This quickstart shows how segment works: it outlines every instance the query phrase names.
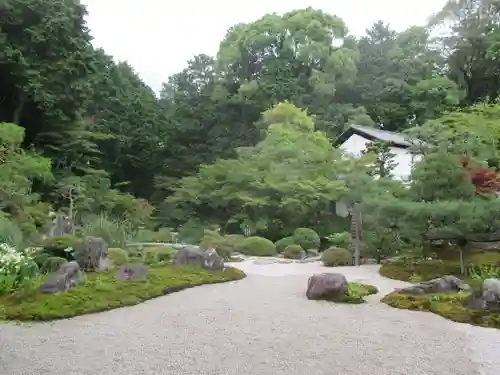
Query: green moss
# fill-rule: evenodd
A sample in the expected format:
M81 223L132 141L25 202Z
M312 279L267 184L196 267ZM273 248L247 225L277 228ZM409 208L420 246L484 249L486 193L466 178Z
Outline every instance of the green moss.
M467 323L473 325L500 329L500 311L496 312L486 311L479 311L467 308L463 304L464 300L469 294L464 292L454 293L444 293L420 295L415 296L393 292L384 297L381 301L392 307L403 309L432 312L439 315L456 322Z
M341 303L356 304L360 304L365 302L364 297L374 294L378 293L378 289L374 286L368 284L356 283L348 283L348 294L340 299L337 298L333 299L322 298L325 300L329 300L333 302Z
M65 293L53 294L40 293L39 286L47 277L41 278L33 288L21 291L8 295L0 296L0 319L5 320L30 321L44 321L65 318L108 310L136 304L163 295L165 289L172 289L179 290L200 285L218 283L241 279L246 276L243 272L234 268L229 268L219 272L210 272L198 267L163 266L165 267L151 267L147 281L117 281L114 273L87 273L87 284L76 287Z
M460 265L453 261L432 260L428 261L424 260L410 260L406 261L400 261L392 263L382 264L379 271L382 276L393 279L412 282L411 280L426 281L446 275L453 275L460 276Z

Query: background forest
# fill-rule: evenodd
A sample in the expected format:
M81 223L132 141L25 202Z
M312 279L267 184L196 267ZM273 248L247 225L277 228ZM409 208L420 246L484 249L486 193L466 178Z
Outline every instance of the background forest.
M269 14L252 23L235 25L228 30L215 57L199 54L186 63L186 68L168 79L158 97L126 62L118 62L91 44L92 38L84 20L86 12L78 0L0 0L0 200L6 226L15 223L28 238L46 232L51 222L50 212L65 211L86 232L113 230L112 242L118 238L133 239L141 229L175 228L184 239L197 240L208 226L216 225L226 233L255 233L274 241L292 234L297 227L313 228L322 238L348 228L348 222L335 214L335 202L342 199L365 204L369 213L366 218L366 242L371 241L376 253L393 251L400 245L401 238L418 243L435 227L464 242L469 234L494 228L496 203L484 194L497 191L496 169L500 144L500 7L495 0L453 0L439 13L431 17L428 24L396 32L382 22L375 23L360 39L350 35L346 24L337 16L313 9L294 10L283 15ZM424 160L415 168L409 190L390 178L390 156L380 147L362 160L343 158L332 142L351 123L407 133L425 141ZM377 182L368 177L382 169L386 172ZM469 222L451 220L468 211ZM404 223L417 223L403 232Z

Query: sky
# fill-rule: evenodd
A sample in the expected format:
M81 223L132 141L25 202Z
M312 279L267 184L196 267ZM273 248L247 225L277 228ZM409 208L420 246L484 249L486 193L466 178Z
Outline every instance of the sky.
M224 0L186 0L180 1L158 0L81 0L88 7L87 24L94 38L93 45L103 48L118 61L128 61L145 82L157 92L170 76L182 70L189 59L200 53L216 55L219 44L229 27L242 22L253 22L267 13L283 13L291 10L312 7L338 16L344 20L352 34L359 36L376 21L383 20L396 30L402 30L412 25L423 25L431 14L439 11L447 0L360 0L350 1L328 0L255 0L243 2Z

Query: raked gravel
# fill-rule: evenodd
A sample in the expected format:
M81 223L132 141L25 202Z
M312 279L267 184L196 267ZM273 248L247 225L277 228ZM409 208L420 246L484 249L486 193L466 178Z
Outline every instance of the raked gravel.
M324 268L317 263L259 265L249 260L233 265L246 271L249 277L236 282L198 287L146 302L136 306L50 323L28 325L0 324L0 375L150 375L335 375L500 375L500 331L453 323L433 314L393 309L379 302L380 296L406 284L383 278L377 274L378 266L344 267L340 269ZM340 271L351 281L367 282L377 286L382 293L368 298L368 303L361 305L343 305L324 302L308 301L305 297L307 278L314 273Z

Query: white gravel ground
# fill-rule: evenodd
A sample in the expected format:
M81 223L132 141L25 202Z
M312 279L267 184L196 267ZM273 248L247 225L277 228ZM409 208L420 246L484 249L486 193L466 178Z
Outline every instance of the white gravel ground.
M0 323L0 375L154 375L365 375L500 375L500 331L484 329L450 322L433 314L393 309L378 302L381 296L404 283L382 278L377 272L377 266L349 267L325 269L317 263L256 265L249 261L233 264L249 273L247 278L237 282L194 288L150 301L137 306L52 323L23 326ZM342 305L307 300L304 295L308 278L312 273L341 271L349 280L371 283L382 291L379 295L369 297L369 303L362 305Z

